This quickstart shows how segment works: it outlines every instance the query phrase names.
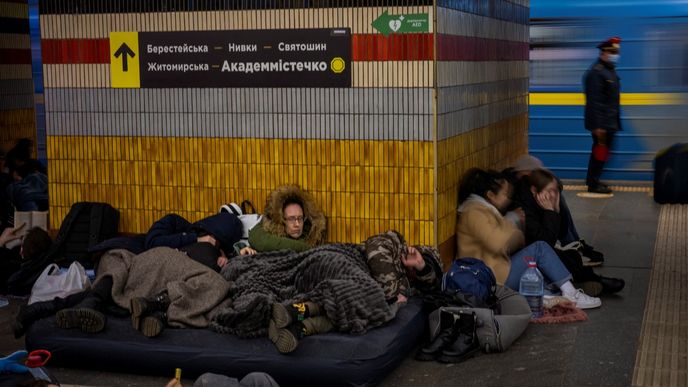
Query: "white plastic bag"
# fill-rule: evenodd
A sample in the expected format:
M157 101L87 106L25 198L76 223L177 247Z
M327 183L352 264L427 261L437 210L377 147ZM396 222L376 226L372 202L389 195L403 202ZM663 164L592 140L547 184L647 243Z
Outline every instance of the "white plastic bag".
M33 286L28 304L43 301L49 301L57 297L63 298L69 295L83 291L91 287L91 283L87 276L83 267L79 262L74 261L67 270L61 270L57 264L51 264L47 266L36 281Z
M226 212L236 214L242 223L243 232L242 239L247 240L248 238L249 231L261 221L262 215L255 213L255 209L250 201L244 200L240 206L235 203L221 205L220 212Z

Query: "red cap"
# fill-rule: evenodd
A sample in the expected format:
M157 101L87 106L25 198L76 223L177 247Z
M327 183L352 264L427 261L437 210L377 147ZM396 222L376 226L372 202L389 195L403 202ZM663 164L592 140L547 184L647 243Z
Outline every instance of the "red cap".
M617 36L618 37L612 37L602 42L597 45L597 48L601 50L611 50L615 49L617 50L620 48L621 38Z

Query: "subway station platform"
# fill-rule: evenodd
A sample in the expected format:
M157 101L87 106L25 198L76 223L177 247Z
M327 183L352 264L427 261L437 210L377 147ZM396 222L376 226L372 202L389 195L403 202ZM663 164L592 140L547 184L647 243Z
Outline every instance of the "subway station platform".
M587 311L589 321L554 325L530 325L523 336L506 352L501 354L482 354L463 363L452 365L415 361L412 353L382 382L383 386L609 386L688 386L688 369L685 314L688 292L686 281L688 274L686 237L688 221L688 206L674 205L659 206L653 201L650 187L619 187L612 198L585 198L575 185L565 193L580 235L590 244L606 254L605 265L595 270L602 275L625 278L627 287L617 295L602 297L602 308ZM59 379L62 385L93 386L164 386L171 377L156 377L48 367ZM21 301L12 299L12 304L0 310L0 353L8 353L23 348L23 341L13 339L9 322ZM185 385L192 386L192 380L183 380Z

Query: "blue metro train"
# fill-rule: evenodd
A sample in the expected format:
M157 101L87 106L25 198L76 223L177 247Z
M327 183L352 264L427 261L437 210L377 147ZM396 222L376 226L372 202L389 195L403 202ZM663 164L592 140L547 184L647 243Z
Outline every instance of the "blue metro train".
M652 162L657 151L678 142L688 142L688 2L671 0L636 1L630 0L532 0L530 38L530 114L529 143L530 153L543 160L544 164L562 178L584 179L591 147L591 138L583 123L584 96L582 86L582 76L598 56L597 44L611 36L621 36L621 58L616 69L621 79L622 131L618 136L610 159L605 168L604 180L652 180L653 172Z

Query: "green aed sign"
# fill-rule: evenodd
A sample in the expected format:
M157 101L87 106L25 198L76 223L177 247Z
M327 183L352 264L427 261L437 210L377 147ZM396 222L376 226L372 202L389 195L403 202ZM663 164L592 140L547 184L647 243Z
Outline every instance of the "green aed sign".
M428 13L391 15L386 11L371 23L372 27L377 30L385 36L387 36L393 33L422 33L429 32L429 20Z

